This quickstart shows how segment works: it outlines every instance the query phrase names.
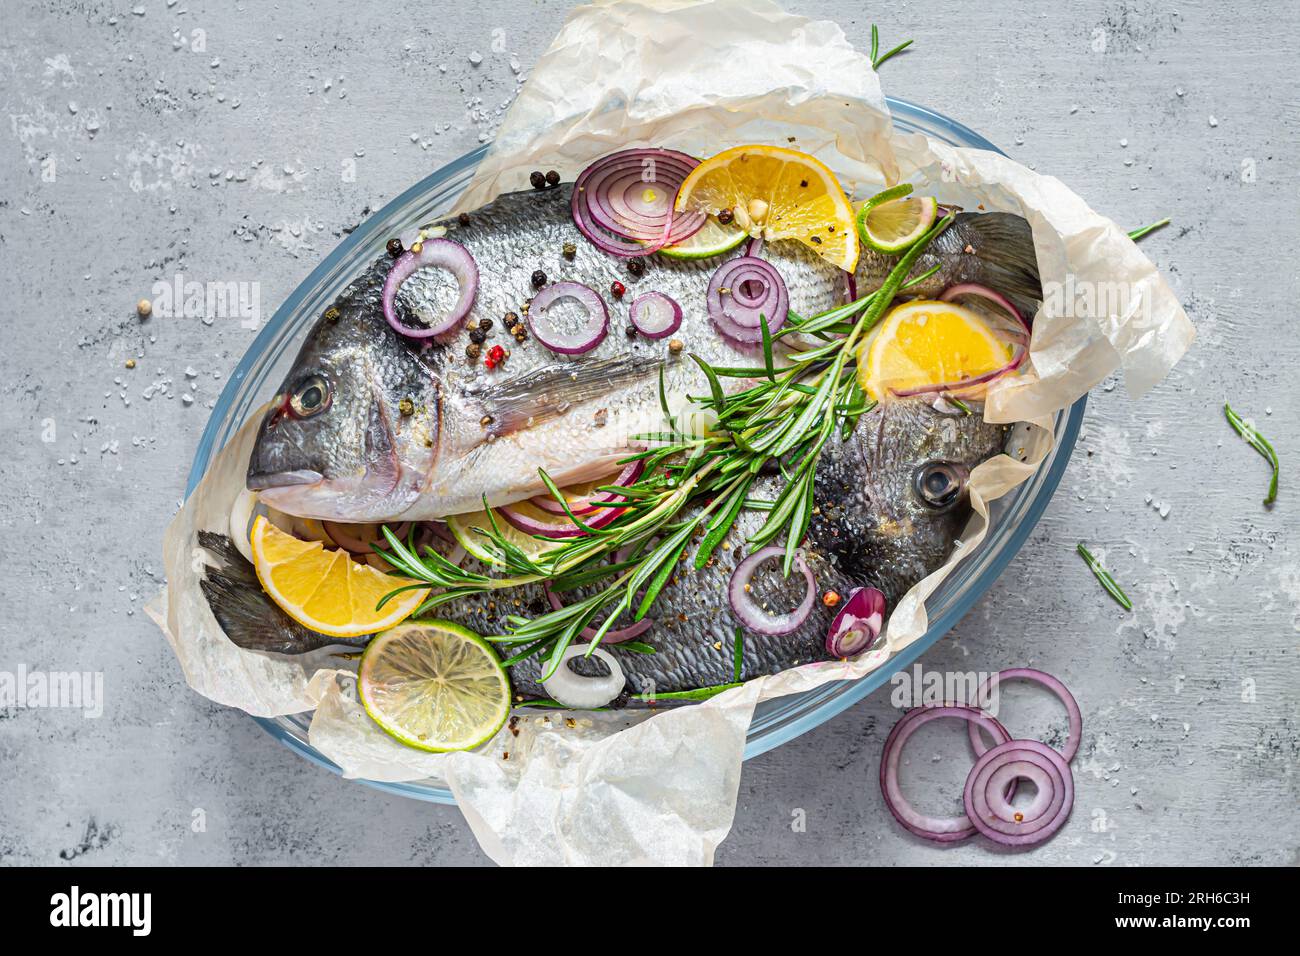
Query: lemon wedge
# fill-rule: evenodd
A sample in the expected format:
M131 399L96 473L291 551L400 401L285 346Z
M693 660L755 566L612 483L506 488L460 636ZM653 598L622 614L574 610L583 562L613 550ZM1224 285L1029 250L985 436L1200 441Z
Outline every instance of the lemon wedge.
M279 607L305 627L320 633L337 637L356 637L391 628L411 615L429 594L429 587L403 592L376 611L376 606L387 593L411 583L408 579L386 574L373 567L353 561L345 550L327 551L320 541L303 541L280 530L262 515L255 518L250 541L256 573L264 589Z
M852 206L831 169L810 155L787 148L759 145L734 147L705 160L692 170L679 189L674 209L679 212L701 209L715 216L728 209L735 224L751 235L769 240L793 239L803 243L835 267L851 272L856 266L860 250Z
M858 352L859 383L868 396L878 401L893 397L896 392L968 380L997 370L1012 361L1012 347L999 339L975 312L949 302L918 300L898 306L886 315L875 333L864 341ZM984 391L981 385L967 389L953 388L970 397L977 397Z

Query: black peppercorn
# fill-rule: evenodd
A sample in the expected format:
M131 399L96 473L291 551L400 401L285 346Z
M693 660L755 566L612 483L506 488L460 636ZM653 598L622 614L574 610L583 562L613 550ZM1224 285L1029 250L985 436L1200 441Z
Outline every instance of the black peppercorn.
M472 343L481 344L486 340L486 334L477 328L469 333L469 337Z
M539 190L544 189L546 184L545 176L539 171L535 170L530 173L530 182L533 188Z
M485 333L491 330L494 321L489 318L485 318L480 321L479 326Z
M512 312L507 312L503 318L503 323L509 328L513 330L514 326L518 324L519 320L519 316L515 312L511 311Z
M471 222L470 217L468 213L463 212L458 215L457 220L460 226L465 227L469 226Z
M390 238L386 245L386 251L391 258L396 258L403 253L403 244L399 238Z
M547 277L544 271L538 269L532 273L531 282L534 288L540 288L545 285L547 281Z
M634 325L629 323L625 328L626 335L629 339L636 338L638 331Z
M717 215L718 222L724 225L730 224L733 221L734 217L733 211L729 208L721 210Z
M555 170L549 170L545 175L545 182L548 186L553 187L557 186L560 181L559 173Z
M635 277L639 277L643 276L646 268L643 259L639 258L633 258L628 261L627 266L629 273Z
M468 359L472 361L477 359L481 352L481 348L479 344L475 343L470 343L466 348L465 353Z

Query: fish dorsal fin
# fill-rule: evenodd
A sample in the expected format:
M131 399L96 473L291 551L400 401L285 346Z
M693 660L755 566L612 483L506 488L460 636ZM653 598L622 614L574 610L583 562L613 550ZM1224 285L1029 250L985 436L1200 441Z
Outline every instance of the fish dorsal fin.
M536 426L564 415L570 408L620 390L652 381L664 364L661 359L631 355L604 359L584 360L546 365L478 392L474 398L492 419L490 433L502 435Z

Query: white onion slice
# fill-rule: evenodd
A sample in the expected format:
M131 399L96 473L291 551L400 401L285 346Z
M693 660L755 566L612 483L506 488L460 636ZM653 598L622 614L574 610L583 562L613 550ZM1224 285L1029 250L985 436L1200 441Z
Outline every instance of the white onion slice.
M602 707L611 702L623 691L626 681L622 668L610 652L598 647L591 651L592 656L600 658L610 669L610 673L602 677L581 676L572 670L568 663L572 658L588 654L589 648L584 645L570 647L565 651L555 672L550 678L542 681L542 686L555 701L567 707L578 709L590 709Z

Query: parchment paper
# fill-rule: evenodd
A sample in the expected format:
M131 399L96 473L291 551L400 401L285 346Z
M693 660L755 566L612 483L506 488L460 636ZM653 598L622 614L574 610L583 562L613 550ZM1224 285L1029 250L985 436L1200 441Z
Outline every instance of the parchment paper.
M404 748L378 730L356 703L353 675L326 656L292 659L241 650L225 639L196 586L204 554L195 548L195 529L226 530L230 504L241 485L255 426L247 426L222 453L169 529L165 541L168 591L152 610L171 642L191 687L210 698L263 716L314 710L309 741L350 776L389 780L445 780L487 854L502 864L708 864L732 824L746 734L757 703L836 680L860 678L926 632L925 600L988 532L988 504L1028 478L1051 449L1050 417L1119 367L1131 393L1138 397L1161 379L1189 346L1194 331L1171 291L1125 233L1060 183L995 154L957 148L893 130L877 76L836 25L786 14L765 0L624 0L577 8L531 75L456 211L475 209L501 192L525 187L528 170L553 167L571 179L593 158L618 147L657 144L704 156L744 142L788 142L825 160L862 197L901 178L919 183L946 202L1018 213L1031 221L1044 288L1071 292L1048 298L1035 321L1028 372L991 390L986 417L1019 423L1023 461L1000 455L975 469L969 483L974 514L948 563L914 587L892 611L881 647L852 661L816 663L753 681L702 704L653 714L523 714L480 752L436 756ZM1081 309L1072 292L1091 283L1116 283L1124 295Z

